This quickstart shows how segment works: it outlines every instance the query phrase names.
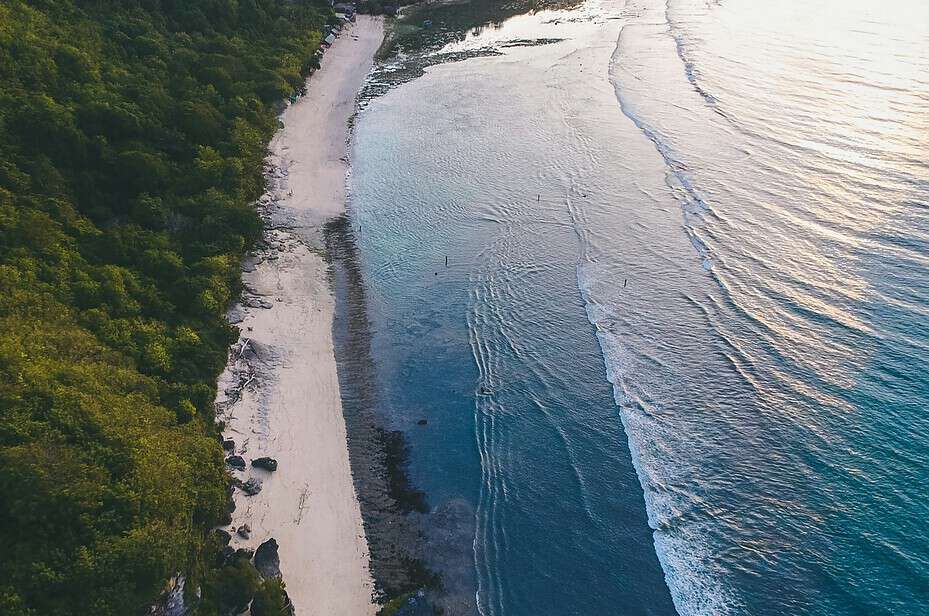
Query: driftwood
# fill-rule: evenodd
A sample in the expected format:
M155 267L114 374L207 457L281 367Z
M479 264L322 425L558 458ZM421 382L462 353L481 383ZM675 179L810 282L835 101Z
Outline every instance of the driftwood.
M226 393L229 397L228 402L224 405L225 409L223 410L231 410L234 405L242 399L242 393L256 378L256 374L249 374L247 379L243 380L241 376L239 382L234 386L227 389ZM234 414L230 412L227 417L230 419L234 418Z

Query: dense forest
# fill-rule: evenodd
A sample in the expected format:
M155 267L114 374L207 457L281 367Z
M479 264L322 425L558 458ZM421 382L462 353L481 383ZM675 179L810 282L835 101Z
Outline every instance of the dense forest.
M237 334L221 316L238 288L240 256L260 234L260 221L249 204L260 194L266 144L276 128L279 101L304 85L329 7L293 0L0 0L0 546L0 613L12 616L81 614L128 615L145 613L175 572L184 572L203 591L199 614L228 612L230 595L260 591L262 584L244 562L217 564L217 536L209 531L226 513L228 481L213 419L214 381ZM270 594L260 600L269 605L278 600Z

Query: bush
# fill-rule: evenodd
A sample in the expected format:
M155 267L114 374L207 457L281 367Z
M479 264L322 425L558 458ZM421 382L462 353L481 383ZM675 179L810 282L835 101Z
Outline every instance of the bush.
M259 587L259 575L253 565L245 557L239 557L220 569L213 571L205 581L202 602L198 607L198 614L205 616L232 614L239 614L247 608Z
M263 582L255 595L251 608L251 612L252 616L292 616L293 609L285 590L285 586L282 580L276 578L272 578Z

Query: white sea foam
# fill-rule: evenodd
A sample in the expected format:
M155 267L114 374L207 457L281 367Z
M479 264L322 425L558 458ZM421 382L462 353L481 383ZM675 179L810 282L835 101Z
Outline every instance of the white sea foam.
M665 486L674 482L676 474L662 450L673 446L676 439L654 414L646 412L643 391L651 400L660 399L659 387L653 387L646 376L636 371L637 361L608 324L616 318L614 306L598 301L595 290L601 285L613 286L598 263L586 261L579 264L577 270L578 288L585 304L589 321L596 327L596 333L602 352L607 380L613 385L614 396L629 444L631 458L642 488L649 525L652 529L655 548L677 611L683 616L727 615L741 613L738 599L713 570L704 529L681 520L681 512L691 505L681 493L668 490Z

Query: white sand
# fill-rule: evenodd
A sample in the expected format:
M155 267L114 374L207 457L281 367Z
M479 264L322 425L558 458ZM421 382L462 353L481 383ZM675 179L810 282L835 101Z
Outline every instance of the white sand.
M254 270L242 275L249 292L231 314L239 314L244 352L233 360L220 379L219 416L226 421L225 436L235 439L236 451L248 462L263 455L277 459L280 468L273 474L251 467L233 474L243 480L255 476L263 480L262 492L250 497L237 488L234 497L237 506L230 531L246 523L251 529L249 540L233 535L233 547L256 547L271 536L280 544L281 570L298 615L370 615L375 613L366 539L351 474L332 337L334 300L327 277L327 267L318 250L321 224L344 211L348 122L355 109L355 99L383 37L382 20L359 15L357 23L346 28L323 59L323 67L310 79L308 93L283 114L284 127L271 143L272 175L265 217L280 223L265 236L271 247L258 253Z

